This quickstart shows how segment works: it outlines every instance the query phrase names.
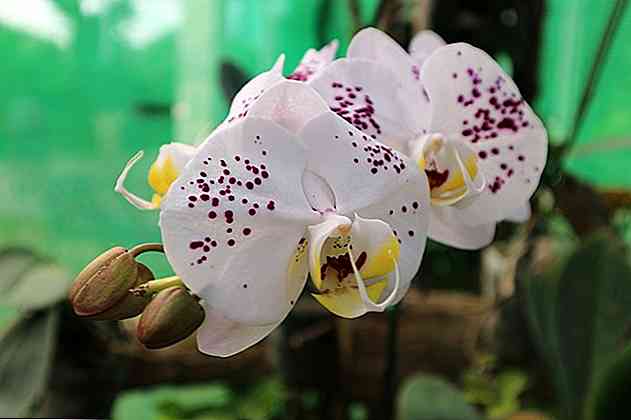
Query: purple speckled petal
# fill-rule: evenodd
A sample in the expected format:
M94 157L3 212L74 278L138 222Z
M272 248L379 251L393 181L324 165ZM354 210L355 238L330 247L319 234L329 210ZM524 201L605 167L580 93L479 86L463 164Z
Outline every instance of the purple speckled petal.
M359 59L337 59L309 83L324 99L332 111L368 136L405 153L408 153L408 142L423 134L429 116L425 111L427 107L417 89L407 90L392 71L374 61Z
M307 169L325 180L334 195L337 213L350 217L358 209L381 202L384 197L399 189L413 177L425 177L406 156L372 139L332 113L326 113L307 123L299 136L304 143L307 155Z
M487 179L487 187L480 196L466 207L459 208L457 212L464 222L472 226L504 220L520 203L526 203L537 187L546 160L547 150L547 135L542 123L521 96L517 87L492 58L482 51L467 44L459 43L440 48L427 59L422 69L422 79L432 102L432 119L430 125L431 132L441 133L449 138L467 143L477 153L479 169Z
M320 216L312 210L303 190L301 179L306 166L305 150L298 139L280 126L270 121L248 117L243 120L213 134L200 148L198 152L171 187L161 205L160 224L166 256L178 276L214 310L218 311L227 319L249 325L265 325L278 322L295 302L296 288L302 286L287 272L306 227L319 221Z

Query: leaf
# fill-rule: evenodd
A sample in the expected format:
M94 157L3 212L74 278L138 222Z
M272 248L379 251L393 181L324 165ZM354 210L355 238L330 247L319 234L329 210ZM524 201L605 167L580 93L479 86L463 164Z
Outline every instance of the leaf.
M38 312L23 318L15 324L0 337L0 390L0 411L3 417L29 417L33 408L45 391L55 349L59 317L57 308Z
M28 270L20 276L18 281L7 291L0 298L0 303L18 308L24 310L39 310L50 306L66 298L69 289L73 279L67 272L55 264L49 263L43 263L35 266Z
M518 290L530 331L539 353L550 369L551 377L562 405L567 406L570 399L570 392L562 368L563 362L559 347L558 304L559 284L561 275L565 267L567 260L574 249L561 241L551 237L542 237L531 243L530 250L518 263L516 274L516 279Z
M582 410L594 377L618 352L626 330L631 321L631 268L628 263L626 251L622 244L607 234L598 233L588 239L570 258L567 263L559 284L559 302L558 300L560 350L563 363L562 367L571 393L571 398L567 413L569 418L578 418Z
M440 378L429 375L416 375L404 383L398 396L398 420L480 420L481 418L472 407L466 402L462 393L455 387Z
M35 264L39 261L36 255L31 251L21 248L8 248L0 251L0 296L12 288L22 275L27 271Z
M518 270L518 282L526 302L525 306L530 329L551 371L560 402L563 418L572 419L580 418L595 377L615 355L624 341L624 334L631 322L631 271L626 250L621 242L607 233L599 232L589 237L572 252L570 247L563 248L552 246L546 249L547 264L532 263L536 258L531 255L522 262Z
M199 413L213 412L224 409L234 401L234 394L225 386L218 383L194 386L164 386L142 391L133 391L122 394L115 402L112 419L117 420L153 420L157 418L193 418Z
M631 399L629 399L629 391L631 388L631 345L621 354L599 375L594 388L594 391L589 401L588 420L607 420L619 418L631 418Z

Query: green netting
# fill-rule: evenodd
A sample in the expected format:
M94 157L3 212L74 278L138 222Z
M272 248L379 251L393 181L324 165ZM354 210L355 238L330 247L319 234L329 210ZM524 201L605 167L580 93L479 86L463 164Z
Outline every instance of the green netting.
M294 1L280 0L249 0L214 1L201 0L160 2L117 0L98 2L107 5L96 13L78 7L87 2L42 0L67 18L73 36L66 47L0 22L0 47L5 58L1 69L0 112L0 211L0 245L21 244L53 257L77 270L101 250L116 244L131 245L137 242L158 240L157 214L138 212L113 192L114 182L126 160L138 150L144 149L148 157L136 167L127 183L130 190L150 195L145 174L160 144L173 140L194 143L203 139L226 112L226 100L219 86L220 62L230 61L240 67L249 77L269 67L281 52L287 53L287 71L297 64L305 50L337 36L345 46L353 32L346 2L319 0ZM366 20L374 9L376 1L363 1L362 8ZM30 9L31 16L42 11Z
M9 26L0 18L0 48L5 59L1 68L2 86L0 93L0 213L0 244L27 245L77 270L99 251L115 244L129 245L158 239L157 215L136 211L113 192L113 183L125 161L137 150L144 149L148 156L132 173L127 187L148 196L145 174L160 145L174 139L191 143L201 140L224 115L227 103L220 85L221 63L231 62L249 76L268 68L282 51L287 54L287 69L293 68L307 48L320 45L334 37L340 38L343 52L353 30L347 2L328 0L214 0L166 1L114 0L107 1L39 0L54 7L65 18L71 35L66 46ZM565 136L613 1L549 0L543 48L541 97L536 106L545 119L555 142ZM631 113L627 97L631 84L631 50L625 45L631 37L631 15L626 16L616 39L597 94L567 167L573 172L602 186L631 186L631 171L626 170L631 154ZM370 21L378 0L360 1L363 23ZM80 8L88 3L106 5L96 12ZM28 14L35 21L37 11L32 4Z
M615 2L611 0L595 2L591 0L547 0L547 16L542 54L540 99L537 104L537 108L546 122L552 142L559 143L567 135L600 40ZM603 187L631 187L631 100L629 96L631 89L631 50L628 46L631 35L631 14L626 12L613 42L603 69L601 79L584 120L575 145L565 164L569 171L586 180Z

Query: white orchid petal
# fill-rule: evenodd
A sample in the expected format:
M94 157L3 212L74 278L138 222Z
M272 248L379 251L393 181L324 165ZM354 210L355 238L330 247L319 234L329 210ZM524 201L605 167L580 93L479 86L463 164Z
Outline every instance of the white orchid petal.
M293 281L288 274L288 268L292 262L306 227L318 221L320 216L311 209L302 188L301 178L306 166L305 151L296 137L271 121L248 117L241 122L215 132L199 151L170 189L163 202L160 223L167 258L184 283L227 319L249 325L266 325L278 322L291 306Z
M350 58L358 58L365 59L380 63L389 68L406 87L416 85L420 86L420 68L406 51L393 39L385 33L375 28L365 28L355 34L350 43L348 48L347 55Z
M424 30L417 33L412 39L409 45L409 51L412 58L421 66L427 57L437 49L447 44L442 37L430 30Z
M442 207L432 206L431 215L429 226L429 237L433 240L455 248L469 250L474 250L482 248L490 244L494 238L495 228L495 223L491 223L474 226L469 226L463 222L457 210L452 207Z
M309 81L334 60L339 44L338 40L333 40L319 50L311 49L307 50L301 61L294 71L287 77L290 79L305 82Z
M228 357L238 353L258 343L273 331L280 323L273 324L262 326L253 326L240 323L227 319L218 312L206 309L206 317L197 332L198 349L203 353L213 356L224 357Z
M144 153L143 151L139 151L128 161L116 181L114 191L119 193L131 204L135 207L141 210L154 210L158 208L153 202L145 200L126 189L124 184L129 172L136 163L143 157Z
M394 189L379 202L358 210L358 214L365 218L377 219L387 223L400 242L400 254L398 262L401 280L393 304L399 302L407 291L413 278L418 271L421 263L426 243L428 229L430 221L430 210L431 206L427 179L421 171L415 171L415 173L410 172L399 189ZM389 293L391 289L384 292Z
M281 80L262 93L258 99L251 104L249 114L251 116L272 120L285 128L295 134L310 120L319 115L329 111L326 103L315 90L303 83L290 80Z
M467 144L475 151L478 157L478 166L488 182L484 191L466 207L459 209L461 221L471 226L492 223L505 219L516 204L525 203L536 189L545 163L547 151L547 135L542 123L521 96L514 83L486 53L469 45L460 43L448 45L437 50L425 61L422 70L423 82L432 102L432 112L431 131L442 134L447 138Z
M331 112L312 119L304 128L299 135L307 149L308 169L323 178L331 188L335 197L337 214L352 214L358 209L378 202L405 183L409 173L421 176L405 156L382 144L377 142L337 117Z
M423 133L429 119L429 109L423 102L420 91L416 85L410 89L401 82L393 72L378 62L362 59L337 59L309 83L324 99L332 111L367 135L402 152L407 152L407 145L410 140Z
M333 212L336 206L335 201L335 197L330 187L322 177L307 169L303 174L302 181L304 192L313 210L322 213Z
M281 54L273 65L271 69L258 75L252 79L237 93L232 101L228 115L224 122L219 126L222 128L242 119L249 114L249 109L253 104L268 89L279 81L283 79L282 75L285 58L284 54Z
M532 212L531 207L529 201L527 203L509 212L505 220L515 223L522 223L527 221L530 219Z

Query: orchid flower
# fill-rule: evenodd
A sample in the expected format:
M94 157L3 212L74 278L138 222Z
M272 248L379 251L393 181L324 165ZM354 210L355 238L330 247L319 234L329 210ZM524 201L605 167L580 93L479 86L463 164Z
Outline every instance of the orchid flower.
M145 210L155 210L159 208L162 196L166 193L171 184L179 175L184 167L196 152L196 146L180 143L172 143L161 146L158 157L151 167L148 176L148 181L154 192L152 200L145 200L127 190L124 184L130 170L143 156L143 151L139 152L130 159L124 168L116 183L115 191L119 193L138 209ZM243 118L248 114L250 106L260 98L267 88L284 79L283 72L285 57L282 53L273 65L271 69L258 75L248 82L236 95L232 102L228 115L225 120L217 129L223 128L235 121ZM298 66L287 78L302 81L308 81L334 60L338 45L338 41L334 40L319 50L311 49L307 50ZM300 97L295 99L300 102ZM259 106L259 110L265 109Z
M521 214L521 218L529 214L528 200L536 188L546 160L547 136L541 121L523 99L514 83L486 53L467 44L460 43L437 47L436 37L431 43L418 38L412 43L416 58L407 53L395 41L376 29L368 28L355 35L348 49L348 58L336 60L308 83L321 94L332 110L369 136L407 154L429 178L432 214L429 230L430 238L458 248L475 249L485 246L492 241L496 222ZM434 51L424 59L428 50Z
M200 351L213 355L230 356L260 341L282 322L299 297L310 273L314 289L313 295L322 305L341 317L355 318L369 311L382 311L402 298L420 265L425 245L429 214L429 191L424 173L415 169L409 159L366 135L337 117L315 91L303 83L287 80L270 86L249 108L248 115L211 134L169 189L161 204L160 225L166 256L178 276L200 298L207 316L198 333Z

